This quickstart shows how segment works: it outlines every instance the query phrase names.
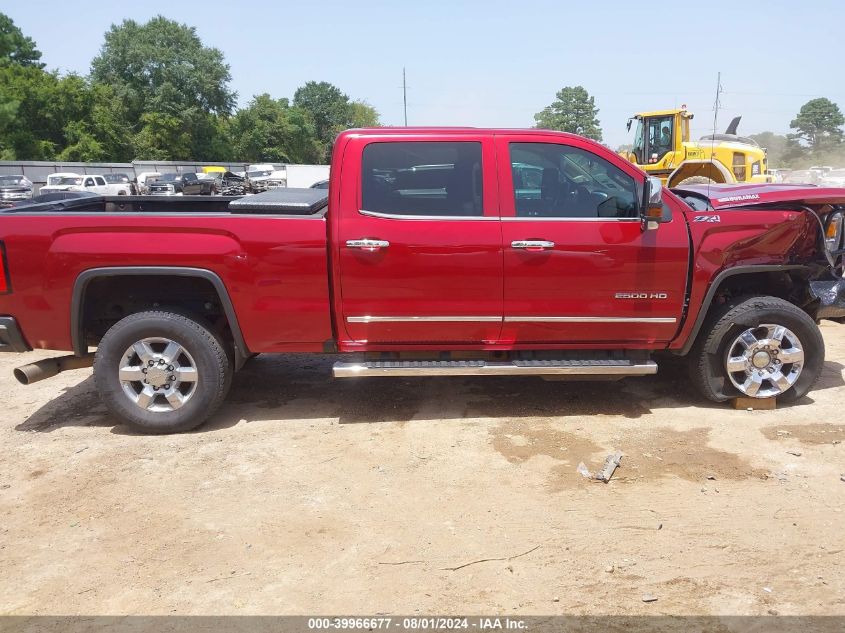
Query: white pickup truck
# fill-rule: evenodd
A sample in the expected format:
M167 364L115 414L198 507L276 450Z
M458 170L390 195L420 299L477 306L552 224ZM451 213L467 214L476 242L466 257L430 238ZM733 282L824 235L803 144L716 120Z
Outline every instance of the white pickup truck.
M109 186L103 177L98 175L83 175L72 173L59 173L49 175L47 179L47 185L41 187L39 194L61 191L86 191L102 195L108 195L110 192Z
M82 175L74 173L55 173L48 176L46 185L41 187L39 193L47 193L61 191L85 191L102 195L131 195L131 186L129 181L109 182L101 175Z

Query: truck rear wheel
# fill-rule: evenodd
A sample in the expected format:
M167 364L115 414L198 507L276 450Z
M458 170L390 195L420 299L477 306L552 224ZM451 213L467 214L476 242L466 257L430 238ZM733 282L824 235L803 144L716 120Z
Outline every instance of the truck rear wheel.
M222 342L200 323L180 314L162 311L147 311L128 316L109 329L100 342L94 362L94 376L97 387L105 403L113 415L137 431L155 434L183 432L197 427L218 409L230 387L233 371L232 362Z
M819 376L824 362L824 341L816 324L808 314L793 304L779 298L767 296L739 298L725 305L708 318L690 355L691 378L701 393L708 399L719 402L740 396L762 399L779 398L784 401L795 401L808 393Z

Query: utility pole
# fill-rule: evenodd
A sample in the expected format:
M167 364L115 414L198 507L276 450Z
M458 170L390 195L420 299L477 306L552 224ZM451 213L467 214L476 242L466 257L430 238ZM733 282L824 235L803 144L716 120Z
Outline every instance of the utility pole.
M720 94L722 90L721 81L721 74L719 71L717 74L717 84L716 97L714 105L714 113L713 134L715 135L717 132L717 121L718 113L720 106Z
M406 80L406 76L405 67L403 65L403 98L404 120L404 126L406 127L408 126L407 111L407 99Z

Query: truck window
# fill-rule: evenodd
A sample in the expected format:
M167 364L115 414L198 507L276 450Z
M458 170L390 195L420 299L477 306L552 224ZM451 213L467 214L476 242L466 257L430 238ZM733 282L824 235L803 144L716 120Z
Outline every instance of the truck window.
M514 188L515 209L517 217L553 217L626 219L638 217L637 190L635 180L619 168L595 154L575 147L549 143L510 143L510 151Z
M106 182L104 178L100 176L95 176L95 181L97 185L104 186L106 185Z
M182 177L184 182L193 182L197 180L197 176L195 174L191 173L185 173Z
M90 177L85 179L84 186L87 187L91 187L95 186L95 183L93 178Z
M362 162L362 209L391 215L450 216L483 216L482 191L481 142L421 142L378 142L369 144L364 148Z

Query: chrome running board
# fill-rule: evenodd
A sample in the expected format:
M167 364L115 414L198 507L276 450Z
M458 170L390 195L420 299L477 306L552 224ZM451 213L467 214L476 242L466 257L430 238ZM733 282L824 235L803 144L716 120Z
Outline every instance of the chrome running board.
M333 367L333 375L337 378L346 378L364 376L443 376L466 375L514 375L631 376L657 374L657 364L653 361L603 360L516 360L508 362L491 362L480 360L440 361L369 361L353 363L347 362L336 362Z

